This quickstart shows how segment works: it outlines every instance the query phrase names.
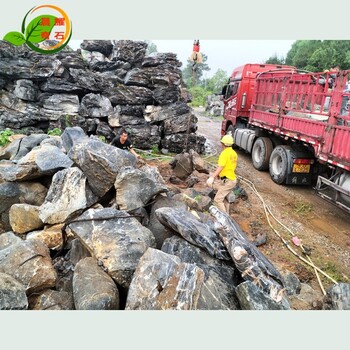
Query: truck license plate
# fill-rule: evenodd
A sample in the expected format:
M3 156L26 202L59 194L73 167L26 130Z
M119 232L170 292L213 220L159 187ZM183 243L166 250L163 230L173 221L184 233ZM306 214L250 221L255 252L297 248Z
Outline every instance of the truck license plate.
M293 167L292 172L295 173L309 173L310 171L310 164L293 164Z

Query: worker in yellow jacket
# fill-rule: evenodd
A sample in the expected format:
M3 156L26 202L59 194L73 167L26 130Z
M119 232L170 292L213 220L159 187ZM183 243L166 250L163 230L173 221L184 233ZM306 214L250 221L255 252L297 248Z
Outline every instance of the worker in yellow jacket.
M232 135L226 135L221 138L221 143L223 150L219 156L218 165L216 169L213 174L211 174L207 181L207 185L214 188L217 192L214 198L214 203L218 209L225 213L229 214L229 203L226 197L236 186L237 182L235 171L237 165L237 161L238 157L236 152L233 150L232 146L234 142Z

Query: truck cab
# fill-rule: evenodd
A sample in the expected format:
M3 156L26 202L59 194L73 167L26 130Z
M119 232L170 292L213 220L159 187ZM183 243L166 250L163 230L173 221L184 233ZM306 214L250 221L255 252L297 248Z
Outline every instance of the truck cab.
M228 132L234 133L234 129L246 127L248 120L254 91L255 79L258 74L269 70L282 69L295 69L295 67L272 64L245 64L234 69L227 83L222 90L222 94L224 98L224 119L222 126L221 134L223 135Z

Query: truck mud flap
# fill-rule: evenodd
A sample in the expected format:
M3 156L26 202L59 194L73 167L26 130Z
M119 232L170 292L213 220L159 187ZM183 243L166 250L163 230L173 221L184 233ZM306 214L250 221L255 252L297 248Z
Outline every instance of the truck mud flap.
M318 176L317 183L315 188L317 195L331 202L342 209L349 213L350 213L350 191L341 186L338 185L333 182L332 181L321 176Z

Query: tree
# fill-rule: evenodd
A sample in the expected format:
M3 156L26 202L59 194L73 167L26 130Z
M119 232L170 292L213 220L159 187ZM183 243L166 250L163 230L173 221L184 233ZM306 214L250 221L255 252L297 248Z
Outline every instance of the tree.
M150 55L151 53L158 52L156 44L155 45L152 41L146 40L145 42L148 44L146 52L146 55Z
M266 64L285 64L285 58L282 56L279 58L276 53L274 55L269 57L270 58L265 61Z
M229 77L228 76L227 72L221 69L218 69L214 75L212 77L208 79L205 85L207 90L213 93L221 93L221 90L223 86L227 83Z
M346 69L350 68L350 40L299 40L294 42L286 57L286 64L295 66L300 69L305 69L311 71L322 71L326 69L329 69L333 66L338 65L342 69Z
M193 71L193 62L189 60L187 61L187 65L183 68L182 73L183 80L186 86L189 87L195 86L197 85L201 85L202 83L201 79L204 71L209 71L210 67L205 62L207 61L208 57L204 54L202 52L202 58L203 62L202 64L198 64L195 71Z

